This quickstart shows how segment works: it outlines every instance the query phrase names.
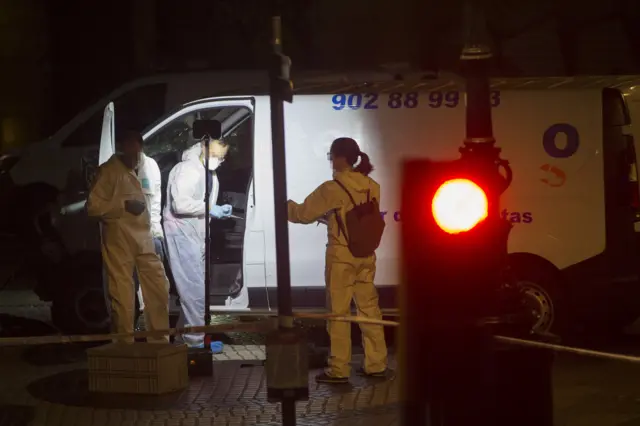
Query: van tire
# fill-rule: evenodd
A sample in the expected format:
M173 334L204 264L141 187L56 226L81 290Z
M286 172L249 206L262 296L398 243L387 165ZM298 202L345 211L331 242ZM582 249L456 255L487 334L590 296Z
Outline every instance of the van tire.
M557 268L543 259L533 255L517 253L509 255L509 265L511 276L515 281L516 286L523 292L524 302L526 306L531 308L535 323L532 327L534 331L549 332L556 334L564 334L569 324L569 314L566 308L564 292L560 284L560 275Z
M65 262L59 269L63 275L56 281L62 283L53 292L51 315L53 325L65 334L100 334L107 333L111 327L102 285L102 263L99 253L95 255L91 253L83 253Z

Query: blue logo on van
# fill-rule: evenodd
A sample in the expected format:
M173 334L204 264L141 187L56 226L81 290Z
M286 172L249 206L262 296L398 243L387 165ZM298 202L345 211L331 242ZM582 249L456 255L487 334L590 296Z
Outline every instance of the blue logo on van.
M558 123L549 127L543 134L543 148L548 155L554 158L566 158L570 157L576 153L580 145L580 139L578 131L575 126L565 123ZM566 143L563 147L559 147L556 140L559 133L564 133L566 137Z

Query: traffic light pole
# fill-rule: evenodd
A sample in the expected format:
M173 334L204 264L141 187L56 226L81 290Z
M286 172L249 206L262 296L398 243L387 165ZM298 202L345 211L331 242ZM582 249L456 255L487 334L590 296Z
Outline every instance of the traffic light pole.
M472 423L497 426L488 378L492 344L490 331L484 319L497 313L498 290L501 283L500 275L506 261L508 234L511 226L499 214L499 197L507 188L512 177L507 163L499 158L500 149L495 147L492 125L488 65L491 55L489 49L477 44L466 44L461 56L466 79L466 135L459 160L437 163L421 160L405 163L401 210L403 214L402 229L405 281L400 289L402 302L401 347L404 369L402 378L404 386L403 425L465 426ZM424 208L426 199L419 195L432 196L444 182L462 178L479 185L486 196L486 218L466 232L450 235L438 228L435 221L424 219L433 212ZM499 173L500 166L506 169L506 178Z
M464 141L464 145L460 150L462 160L468 160L485 164L487 168L494 168L495 179L489 201L489 215L495 214L499 208L499 196L505 192L512 180L512 171L507 161L500 159L500 149L495 146L496 141L493 134L491 95L489 74L492 55L490 47L472 39L464 47L460 59L463 72L466 82L466 137ZM506 175L503 179L498 174L500 166L504 168Z
M489 64L492 56L490 49L470 36L460 56L466 82L466 134L459 160L448 161L412 160L405 162L402 192L402 249L404 281L400 287L401 305L400 353L403 397L402 418L405 425L465 426L472 424L499 426L546 426L551 425L549 363L538 353L522 351L518 348L497 346L492 337L496 326L510 328L506 314L518 309L517 292L504 290L508 285L508 240L511 224L500 216L500 198L512 182L512 172L507 161L501 159L493 133ZM446 192L447 197L439 198L445 188L459 188ZM468 14L477 21L480 14ZM440 202L447 203L443 209L438 207ZM469 212L475 215L468 224Z
M308 354L304 331L294 328L291 292L286 170L285 137L284 102L292 103L293 99L292 85L289 78L290 59L282 54L282 37L280 16L272 17L272 52L269 70L270 86L270 97L274 191L274 202L276 245L278 322L278 329L267 336L266 349L267 396L270 401L282 403L282 425L287 426L296 426L296 401L308 399Z
M273 21L273 48L272 63L270 69L270 105L271 111L272 145L275 215L276 251L277 285L278 316L292 317L292 307L290 273L289 239L288 228L287 197L286 162L285 147L284 106L285 101L292 102L291 98L285 100L286 96L281 86L282 62L282 52L280 18L276 17Z

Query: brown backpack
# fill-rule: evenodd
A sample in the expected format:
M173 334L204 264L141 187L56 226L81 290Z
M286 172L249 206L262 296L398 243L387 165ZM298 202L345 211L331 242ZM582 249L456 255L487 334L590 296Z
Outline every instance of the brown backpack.
M354 207L345 213L345 223L343 223L340 213L336 208L335 213L340 232L344 234L349 249L353 256L357 258L364 258L373 255L380 244L385 225L379 207L378 200L374 199L370 199L370 191L367 191L367 201L361 204L357 204L351 194L341 182L334 180L347 194Z

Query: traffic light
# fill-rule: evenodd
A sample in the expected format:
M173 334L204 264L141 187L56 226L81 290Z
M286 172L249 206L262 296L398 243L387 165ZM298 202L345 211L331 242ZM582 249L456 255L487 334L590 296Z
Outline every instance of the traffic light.
M497 314L495 304L507 255L507 239L511 225L499 215L499 198L505 187L505 181L494 164L483 159L464 157L460 160L441 162L426 160L413 160L405 163L402 199L402 232L405 279L405 291L411 291L411 298L420 297L422 306L425 310L419 313L441 320L447 318L451 321L463 321L467 318Z
M461 159L453 161L412 160L405 162L402 189L402 257L403 281L400 287L401 326L400 331L400 360L403 367L402 382L405 421L411 424L426 424L425 416L434 424L453 426L471 424L475 416L481 418L496 404L488 399L489 387L482 377L487 371L484 364L491 343L487 328L479 324L487 319L502 314L499 295L507 253L507 239L511 225L499 215L499 197L507 186L507 181L499 172L498 162L477 153L471 154L463 148Z
M520 347L497 345L492 335L497 329L522 332L531 330L518 315L522 309L516 286L509 282L507 242L511 224L500 216L500 197L511 183L512 173L507 161L501 159L492 130L490 66L491 52L483 36L484 20L481 11L473 8L479 2L467 2L467 39L460 58L465 78L466 133L460 159L451 161L412 160L405 162L402 186L401 221L403 279L400 287L400 332L399 357L403 424L412 425L466 426L472 424L499 426L537 426L553 424L549 358Z

